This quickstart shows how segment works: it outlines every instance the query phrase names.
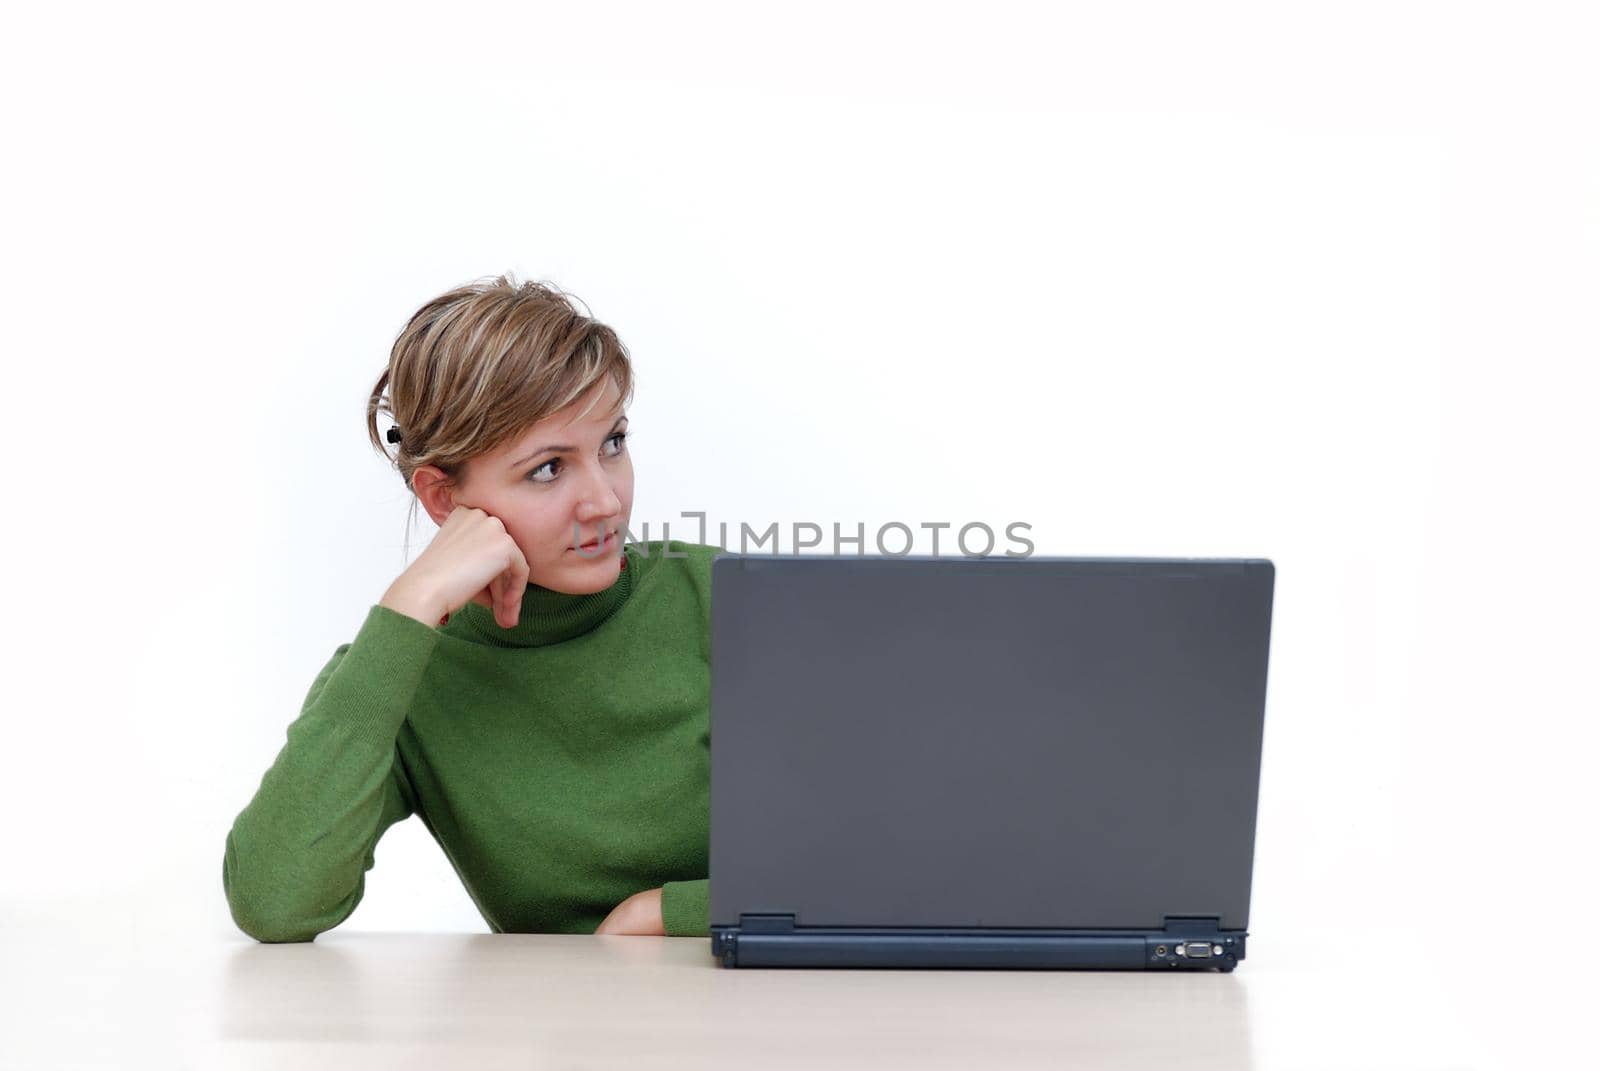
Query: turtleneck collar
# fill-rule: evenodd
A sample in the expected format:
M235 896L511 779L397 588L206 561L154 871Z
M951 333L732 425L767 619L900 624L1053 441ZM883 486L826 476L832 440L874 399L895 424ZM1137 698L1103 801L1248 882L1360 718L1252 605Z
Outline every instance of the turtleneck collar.
M468 603L458 616L462 618L464 631L475 639L499 647L535 647L555 644L590 631L597 627L619 608L631 593L637 568L633 544L624 544L617 581L609 587L594 593L577 595L559 592L531 583L526 586L516 626L506 630L499 626L491 609L475 603Z

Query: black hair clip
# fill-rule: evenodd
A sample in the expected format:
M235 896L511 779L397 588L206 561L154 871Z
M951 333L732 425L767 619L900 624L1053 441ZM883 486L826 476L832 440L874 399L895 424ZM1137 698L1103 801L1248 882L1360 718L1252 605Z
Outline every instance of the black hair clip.
M391 443L396 443L400 442L402 437L400 429L396 426L393 426L387 430L387 440Z

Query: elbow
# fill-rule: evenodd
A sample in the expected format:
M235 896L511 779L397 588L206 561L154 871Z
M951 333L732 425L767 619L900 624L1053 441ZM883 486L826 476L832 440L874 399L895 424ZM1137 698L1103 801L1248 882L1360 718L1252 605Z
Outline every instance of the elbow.
M301 943L313 941L319 931L303 924L300 920L284 917L274 917L264 914L254 914L233 909L234 922L242 932L260 943Z
M243 933L261 943L291 943L312 941L324 927L319 927L305 913L296 911L269 895L252 895L241 890L237 884L228 884L225 890L232 920Z
M224 890L232 919L243 933L261 943L308 943L330 926L314 912L298 909L284 893L284 889L270 881L250 880L242 874L234 855L231 837L224 858L223 878Z

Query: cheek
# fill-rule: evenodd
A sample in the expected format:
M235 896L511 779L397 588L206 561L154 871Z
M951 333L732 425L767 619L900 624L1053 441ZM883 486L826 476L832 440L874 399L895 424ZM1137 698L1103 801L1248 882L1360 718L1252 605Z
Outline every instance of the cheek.
M554 496L541 496L538 502L523 502L501 518L508 532L527 556L548 556L552 544L561 544L570 534L571 505Z
M538 521L538 539L541 545L547 548L558 548L558 552L565 549L571 542L573 534L573 519L576 508L575 503L563 497L559 503L553 503L543 512Z

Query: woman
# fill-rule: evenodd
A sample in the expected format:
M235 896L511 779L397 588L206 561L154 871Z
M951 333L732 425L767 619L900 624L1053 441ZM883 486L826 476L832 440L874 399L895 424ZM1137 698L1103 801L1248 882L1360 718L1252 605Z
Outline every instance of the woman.
M239 928L260 941L308 941L346 919L359 903L378 840L391 824L416 813L445 852L492 931L707 935L710 562L720 548L676 541L625 544L634 488L625 412L634 385L628 354L612 330L580 313L560 290L503 277L450 291L423 306L406 324L368 401L367 432L379 452L378 413L392 415L393 464L440 531L371 608L353 641L338 647L313 684L278 756L226 838L223 885Z

